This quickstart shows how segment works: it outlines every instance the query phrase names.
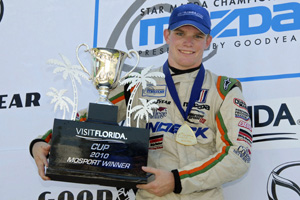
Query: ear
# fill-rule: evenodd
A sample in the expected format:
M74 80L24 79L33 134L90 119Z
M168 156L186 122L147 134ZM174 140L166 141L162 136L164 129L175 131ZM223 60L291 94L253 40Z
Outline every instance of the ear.
M211 35L207 35L206 41L206 45L205 49L207 49L210 45L212 41L212 36Z
M163 33L164 37L165 40L168 45L169 43L169 37L171 33L172 32L168 29L165 29Z

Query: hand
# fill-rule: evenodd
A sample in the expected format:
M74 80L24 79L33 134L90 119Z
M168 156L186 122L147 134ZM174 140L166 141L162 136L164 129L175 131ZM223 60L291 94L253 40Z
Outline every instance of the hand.
M139 189L143 189L155 195L160 197L170 193L174 191L175 183L174 176L172 172L167 171L154 168L150 167L142 167L143 171L154 174L155 176L155 180L149 183L145 184L138 184L137 187Z
M38 170L38 172L40 176L43 180L50 180L50 178L46 176L45 175L45 166L48 167L47 155L48 155L50 150L50 146L48 143L44 142L37 142L33 145L32 152L33 156L37 166Z

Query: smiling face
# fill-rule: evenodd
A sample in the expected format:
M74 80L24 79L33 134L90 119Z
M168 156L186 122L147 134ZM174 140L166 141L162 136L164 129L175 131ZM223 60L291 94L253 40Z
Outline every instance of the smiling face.
M181 70L190 69L197 67L201 64L204 50L209 47L211 42L212 38L211 36L207 36L200 31L196 28L190 25L186 25L173 30L164 30L164 37L168 45L169 43L169 52L168 59L170 66Z

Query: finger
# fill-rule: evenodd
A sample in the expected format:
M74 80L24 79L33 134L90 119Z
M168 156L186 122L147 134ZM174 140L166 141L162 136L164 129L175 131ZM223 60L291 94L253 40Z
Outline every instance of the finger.
M150 182L152 183L145 184L141 184L137 185L137 188L140 189L146 190L148 192L157 196L161 196L159 195L161 192L161 188L159 188L158 184L154 182Z
M135 186L139 189L145 189L142 187L146 184L139 184Z
M40 156L42 155L38 156L35 160L38 170L39 175L40 175L43 180L49 180L49 178L45 176L45 166L48 167L48 162L46 157L44 156Z
M152 188L151 187L150 183L146 184L139 184L135 186L139 189L147 190Z
M48 144L45 148L45 149L47 153L47 155L50 151L51 145Z
M46 145L48 146L44 146L43 145L42 150L45 156L47 156L49 154L51 146L48 144Z
M37 164L39 176L44 180L50 180L50 178L45 175L45 171L43 170L45 170L44 165L43 163L38 163L40 164Z
M45 175L41 174L39 174L41 178L45 181L50 180L50 178Z
M41 157L41 161L42 161L44 166L48 167L48 161L46 157Z
M154 174L158 172L159 171L155 168L150 167L142 166L142 170L146 172Z

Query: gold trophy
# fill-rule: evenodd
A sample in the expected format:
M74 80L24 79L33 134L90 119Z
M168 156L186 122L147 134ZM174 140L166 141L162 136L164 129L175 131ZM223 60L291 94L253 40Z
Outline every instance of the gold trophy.
M129 76L130 73L136 68L139 63L139 55L135 50L131 50L127 53L119 50L106 48L89 48L87 44L81 44L77 47L76 52L77 58L84 72L88 74L94 85L98 91L100 96L97 103L101 104L112 105L112 103L107 98L110 90L115 88L121 80L120 79L121 74L124 62L128 58L132 58L130 54L135 54L137 61L135 66L125 75L121 78L123 79ZM85 52L89 52L92 57L92 72L90 73L82 63L79 57L79 50L82 46L86 47Z

